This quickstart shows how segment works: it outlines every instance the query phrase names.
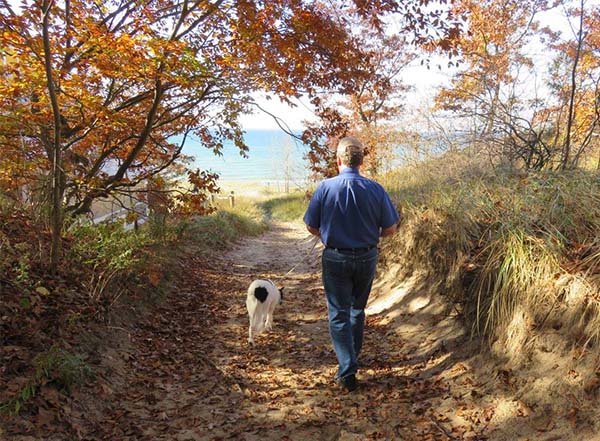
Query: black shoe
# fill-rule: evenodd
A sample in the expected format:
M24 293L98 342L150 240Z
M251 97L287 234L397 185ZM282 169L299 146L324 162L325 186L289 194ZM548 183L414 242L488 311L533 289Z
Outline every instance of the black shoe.
M358 383L354 374L352 374L342 378L336 378L336 383L340 386L345 389L349 392L351 392L357 389L358 387Z

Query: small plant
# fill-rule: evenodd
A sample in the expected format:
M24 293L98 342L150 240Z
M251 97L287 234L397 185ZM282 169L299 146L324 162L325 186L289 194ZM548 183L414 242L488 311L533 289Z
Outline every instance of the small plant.
M74 386L83 383L85 379L93 375L91 368L85 363L84 358L80 355L71 354L67 351L56 346L52 346L48 351L37 356L34 360L35 370L33 376L21 389L13 398L0 405L0 411L18 414L23 409L32 398L36 396L40 388L47 384L52 384L66 393L70 393Z
M117 296L121 295L122 289L115 289L111 299L104 298L109 291L109 287L113 286L120 278L125 277L135 271L142 266L145 254L141 251L152 243L151 237L143 232L127 232L118 224L109 224L107 225L81 226L73 231L75 239L71 252L75 261L81 260L89 270L89 278L83 282L88 290L91 301L95 303L103 301L112 304Z
M17 263L15 270L16 280L19 284L28 284L30 281L30 261L29 246L24 243L19 243L14 246L14 251L18 254L18 258Z
M60 389L68 393L72 391L73 386L81 384L88 378L92 376L92 371L85 361L82 355L72 354L65 350L53 346L48 352L44 354L36 360L36 377L48 379Z

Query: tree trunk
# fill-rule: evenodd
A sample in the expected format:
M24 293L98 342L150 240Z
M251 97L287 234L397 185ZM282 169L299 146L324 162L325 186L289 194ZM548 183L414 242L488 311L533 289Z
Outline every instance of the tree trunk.
M570 166L571 134L575 111L574 106L576 87L576 79L577 67L580 59L580 55L584 37L583 36L583 12L585 0L581 0L581 5L579 25L579 29L577 37L577 47L571 73L571 87L569 101L569 107L566 132L566 137L563 152L563 156L561 166L561 170L566 170Z
M62 212L62 201L64 190L64 181L62 164L61 145L61 131L60 112L58 104L57 94L53 77L49 30L49 17L51 8L53 4L53 0L44 0L42 6L42 25L44 52L45 71L47 82L48 91L52 107L53 115L53 138L50 149L52 166L51 169L52 197L51 226L52 233L51 237L50 270L52 274L56 274L60 258L61 244L61 235L63 219Z

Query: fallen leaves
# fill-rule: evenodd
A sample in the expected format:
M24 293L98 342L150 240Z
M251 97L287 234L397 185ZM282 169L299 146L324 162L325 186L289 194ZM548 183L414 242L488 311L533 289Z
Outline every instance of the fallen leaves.
M519 381L517 370L499 369L484 379L472 360L458 361L435 356L418 357L409 350L417 348L419 343L393 329L393 323L372 316L368 319L359 375L362 387L358 393L342 394L331 383L337 364L328 338L325 302L306 302L305 293L321 291L318 272L294 276L289 281L292 293L276 314L274 330L261 336L254 347L246 346L247 324L242 292L254 271L253 267L232 265L240 256L234 252L222 260L207 265L186 254L186 276L177 281L177 290L127 327L121 347L99 355L106 367L102 376L81 395L68 399L49 384L41 388L39 409L33 424L58 433L60 424L73 436L88 439L133 439L144 441L159 439L209 440L244 439L278 440L315 439L340 439L340 427L348 427L344 436L356 436L361 440L451 441L455 440L484 441L493 426L504 418L514 424L527 424L537 433L551 436L555 426L551 417L542 417L530 401L523 398L515 400L510 394ZM19 369L22 349L16 346L4 348L8 363L0 369ZM574 406L562 415L575 428L582 421L581 411ZM272 255L281 242L264 240L246 246L267 247L262 251ZM495 394L507 394L507 414L500 415ZM277 265L289 267L283 263L275 264L266 275L276 280L279 275ZM587 389L591 395L600 387L598 382L590 381Z
M553 414L550 406L546 406L546 408L541 410L543 411L533 419L532 424L536 431L543 433L553 430L556 426L554 419L555 418Z
M531 416L533 412L529 405L528 405L524 402L521 400L517 400L515 403L515 415L523 417L527 417Z
M43 296L47 296L50 295L50 291L46 288L42 286L38 286L35 290L35 292Z
M584 386L583 389L588 399L594 399L598 397L598 393L600 388L600 373L596 372L595 376L587 381Z

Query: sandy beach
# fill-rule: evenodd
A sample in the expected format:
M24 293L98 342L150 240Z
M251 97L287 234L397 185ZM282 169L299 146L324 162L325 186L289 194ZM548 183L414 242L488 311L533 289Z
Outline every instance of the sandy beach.
M305 191L308 187L308 182L290 181L287 186L285 180L219 180L219 186L221 190L220 196L224 196L228 195L233 191L235 195L252 198L260 199L300 191Z

